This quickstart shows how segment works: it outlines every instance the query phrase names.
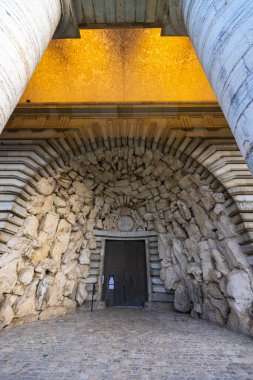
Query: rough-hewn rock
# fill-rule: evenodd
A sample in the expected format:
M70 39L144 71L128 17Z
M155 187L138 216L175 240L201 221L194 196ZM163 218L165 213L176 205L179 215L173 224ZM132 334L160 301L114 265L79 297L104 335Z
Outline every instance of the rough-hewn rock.
M76 296L76 299L79 305L82 305L85 300L87 297L86 283L80 282L78 285Z
M24 292L23 294L17 301L14 305L13 308L15 315L16 318L24 317L24 316L32 314L39 314L36 310L35 303L35 297L36 289L38 282L37 278L30 284L26 287Z
M192 208L195 216L195 220L199 228L203 235L206 239L213 238L215 238L215 227L213 223L210 218L206 212L202 207L197 204L194 204Z
M210 273L214 268L211 257L211 254L209 246L207 241L202 241L198 243L199 249L199 254L201 261L202 270L204 282L205 281L207 282L210 281Z
M242 253L239 245L235 238L228 238L223 240L219 241L218 246L219 248L222 252L225 258L231 269L236 268L243 269L248 268L248 264L246 258Z
M203 312L202 317L207 320L214 323L221 325L225 325L225 320L222 315L218 307L211 303L212 302L208 299L205 299L203 303Z
M56 231L58 225L59 217L60 216L55 213L48 213L45 217L42 224L42 230L46 233L47 233L49 238L53 237Z
M80 264L87 265L90 263L90 250L88 248L84 248L81 252L80 257L79 255L79 260Z
M252 305L252 289L253 279L246 259L241 251L234 226L226 210L223 192L216 193L201 176L193 173L193 168L186 169L181 161L158 150L151 150L137 146L133 148L125 147L116 147L109 150L100 149L71 160L68 166L61 168L55 176L42 179L37 183L37 192L32 197L23 226L19 230L7 244L8 252L0 257L0 292L1 297L0 322L2 326L8 325L13 320L17 323L25 318L44 319L60 315L68 309L84 303L87 299L92 283L96 281L100 268L96 261L92 261L92 257L98 257L100 250L100 244L94 236L94 228L108 230L118 229L118 220L121 214L131 216L134 221L133 230L156 231L158 235L158 247L161 264L160 278L153 277L153 286L160 292L175 290L174 307L181 312L190 312L194 316L204 318L219 324L227 324L237 330L249 331L252 320L249 310ZM159 257L153 270L157 273L160 268Z
M11 261L15 255L17 257L21 256L31 257L33 253L33 251L32 242L28 239L24 237L14 237L7 243L8 251L9 255L5 255L4 257L6 261ZM0 258L0 264L3 259L1 260ZM2 263L3 267L4 263Z
M62 306L57 306L55 307L48 307L43 310L39 315L39 319L42 320L44 320L58 318L58 317L66 315L67 311L66 307Z
M228 300L229 305L232 310L231 314L229 315L229 319L228 324L230 327L246 333L253 332L251 331L252 325L252 317L250 313L252 311L253 299L253 293L250 280L248 274L242 270L234 269L229 273L228 278L227 288Z
M2 298L2 301L0 298L0 328L4 327L10 324L13 319L15 315L13 311L12 307L7 297L6 298Z
M46 196L51 195L55 189L56 183L54 179L50 177L48 178L43 178L38 181L36 186L39 193Z
M189 278L186 281L187 288L190 296L190 298L193 304L193 309L191 310L198 314L201 314L203 311L203 302L202 291L201 282L195 279Z
M191 309L191 302L189 294L186 286L184 282L180 282L177 286L175 292L174 306L176 310L180 312L185 313L189 312Z
M19 272L19 276L18 279L22 284L26 286L26 285L30 284L33 278L34 272L34 267L30 266L28 267L23 269Z
M164 265L162 270L161 271L161 277L164 282L166 289L171 290L171 289L175 289L176 283L180 281L180 276L175 272L174 268L171 263L169 263Z
M51 241L45 241L41 246L41 247L35 250L33 255L31 259L32 262L35 266L40 262L47 258L49 254L51 246Z
M253 293L250 281L248 274L241 270L234 269L228 276L227 291L228 296L234 300L230 300L230 305L236 313L240 314L242 312L247 312L248 308L252 307L253 297Z
M25 237L33 239L36 239L38 234L37 232L39 224L39 222L37 218L33 215L27 217L23 225L23 233Z
M12 261L0 269L0 295L4 293L11 293L17 281L17 265L18 261L17 259Z
M229 267L224 257L221 253L221 252L216 249L212 249L211 251L213 259L214 259L216 266L217 270L221 272L224 276L227 276L229 272Z

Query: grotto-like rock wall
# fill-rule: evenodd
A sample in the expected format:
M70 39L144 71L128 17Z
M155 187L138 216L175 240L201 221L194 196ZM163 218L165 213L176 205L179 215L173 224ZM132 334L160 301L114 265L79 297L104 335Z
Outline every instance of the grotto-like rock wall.
M102 149L74 158L53 177L43 178L37 183L37 190L27 207L27 216L23 225L18 232L8 243L8 252L0 258L0 295L1 299L0 322L2 327L14 321L30 321L59 315L78 305L82 305L87 298L87 280L90 270L90 251L96 247L96 241L93 233L94 229L112 230L116 229L118 210L123 207L130 209L135 221L134 230L144 230L157 231L159 238L159 252L162 264L161 277L164 281L167 290L175 289L175 309L182 312L191 312L192 316L209 320L246 333L252 333L252 323L253 281L250 269L237 241L237 232L226 211L226 203L223 192L216 193L193 169L185 169L181 161L168 154L138 146L134 148L124 146L108 150Z

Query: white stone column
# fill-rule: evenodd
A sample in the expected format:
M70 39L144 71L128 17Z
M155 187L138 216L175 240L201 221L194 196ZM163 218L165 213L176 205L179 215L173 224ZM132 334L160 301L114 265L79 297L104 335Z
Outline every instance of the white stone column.
M180 0L181 10L186 28L202 65L215 93L240 149L247 162L249 168L253 175L253 0Z
M61 16L61 0L0 0L0 132L1 132L18 102L28 82L51 39L59 23Z

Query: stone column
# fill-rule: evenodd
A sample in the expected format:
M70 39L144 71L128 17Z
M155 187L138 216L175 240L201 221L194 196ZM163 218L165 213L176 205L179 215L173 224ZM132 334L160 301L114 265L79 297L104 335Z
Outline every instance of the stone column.
M201 63L215 93L240 149L247 162L249 169L253 175L253 0L182 0L179 2L186 28Z
M59 23L61 16L61 0L0 0L0 132L1 132L18 102L28 82L51 39Z

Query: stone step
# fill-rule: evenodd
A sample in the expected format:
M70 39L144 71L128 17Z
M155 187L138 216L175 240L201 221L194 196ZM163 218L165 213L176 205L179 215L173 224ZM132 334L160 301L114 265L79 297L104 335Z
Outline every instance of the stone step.
M2 231L4 230L1 230L0 239L0 243L5 243L5 244L14 236L13 233Z
M157 293L166 293L166 291L164 287L164 286L157 285L153 285L152 288L152 292Z
M156 269L151 269L150 272L151 277L154 276L155 277L159 277L160 275L160 270L158 269L154 270Z
M20 206L14 202L4 202L0 201L0 212L6 212L8 211L15 214L19 217L24 218L27 216L27 212L26 212L25 208Z
M95 270L97 273L93 274L91 274L91 271L95 271L93 270L95 269L92 269L87 277L88 278L92 278L90 277L95 278L97 278L99 275L99 271L100 270L96 269Z
M151 255L158 254L158 249L156 248L151 248L153 249L149 249L149 254Z
M23 218L20 218L15 215L10 213L11 212L1 212L0 215L0 221L6 221L8 220L9 222L18 226L21 226L23 224L24 220ZM0 195L1 193L1 188L0 190Z
M99 270L100 266L100 262L95 261L97 262L92 262L91 260L90 264L90 268L93 269L98 268Z
M160 262L158 263L152 262L150 265L151 269L153 269L160 270L161 268Z
M83 281L87 284L88 287L88 284L92 284L91 285L95 283L97 283L97 277L95 276L90 277L92 276L90 276L88 277Z
M149 237L149 242L158 242L158 237L156 236L151 236L153 237Z
M7 247L6 243L4 243L0 242L0 254L3 254L7 252ZM2 232L1 233L2 235Z
M169 302L173 303L174 301L174 294L166 293L152 293L152 301L155 302Z
M158 254L154 255L156 254L150 256L150 262L160 262L160 258Z
M99 255L91 255L90 258L90 260L96 262L94 261L98 262L96 261L101 261L101 256Z
M94 275L98 276L100 271L98 270L100 269L90 269L89 274L89 276L94 276Z
M158 249L158 245L155 241L154 243L149 243L148 247L149 245L149 249Z
M252 266L253 264L253 255L247 257L248 264Z
M87 301L91 301L92 299L92 293L88 293L87 300ZM96 293L94 296L94 300L95 302L98 296Z
M6 202L15 202L20 206L26 208L27 203L27 199L24 199L17 195L18 194L12 194L6 193L1 196L5 203ZM1 177L0 180L1 182Z
M150 246L150 244L153 245L151 244L158 245L158 239L157 238L153 239L152 238L148 238L148 242Z
M157 285L159 285L164 286L164 282L162 281L160 277L152 277L151 280L152 284Z
M19 228L20 227L15 224L11 223L12 219L11 218L9 223L9 221L0 221L0 230L4 230L6 232L11 234L15 234Z
M87 283L86 288L87 292L90 293L92 292L93 288L93 283ZM98 289L98 287L95 288L97 289L96 292Z
M91 254L97 254L101 255L101 248L94 248L96 249L91 249Z

